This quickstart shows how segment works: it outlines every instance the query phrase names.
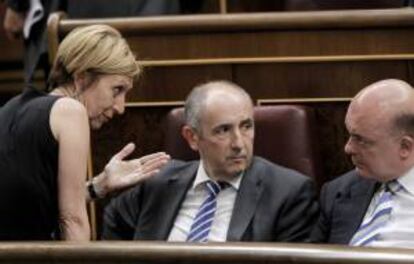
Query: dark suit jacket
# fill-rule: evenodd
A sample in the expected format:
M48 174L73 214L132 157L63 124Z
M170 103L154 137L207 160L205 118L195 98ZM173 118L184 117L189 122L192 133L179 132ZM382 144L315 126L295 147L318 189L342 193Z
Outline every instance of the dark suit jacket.
M40 0L44 10L44 14L43 18L33 25L28 39L24 41L24 62L25 82L31 82L35 71L38 66L44 70L47 77L49 69L47 51L47 33L46 26L49 14L59 10L63 10L65 0ZM7 5L14 10L23 13L28 11L30 4L28 0L7 0Z
M311 236L311 241L317 243L348 244L354 234L357 230L361 223L374 193L379 184L373 181L360 177L355 170L353 170L324 185L321 191L320 200L320 216Z
M292 170L274 164L261 158L255 157L252 164L244 174L237 196L227 236L227 241L304 241L308 239L313 225L316 219L318 208L312 181L308 178ZM199 162L171 161L162 172L141 185L125 192L116 198L105 208L103 234L103 239L136 240L167 240L179 210L188 190L191 186L195 177Z

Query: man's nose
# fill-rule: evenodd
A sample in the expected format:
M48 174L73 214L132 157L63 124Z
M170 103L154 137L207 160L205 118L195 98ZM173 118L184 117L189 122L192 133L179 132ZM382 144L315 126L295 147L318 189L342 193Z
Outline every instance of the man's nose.
M351 141L351 137L349 137L344 147L344 150L346 154L350 155L354 153L352 139Z
M232 139L231 143L233 148L237 148L238 149L242 148L243 143L241 131L239 129L235 129L232 136Z

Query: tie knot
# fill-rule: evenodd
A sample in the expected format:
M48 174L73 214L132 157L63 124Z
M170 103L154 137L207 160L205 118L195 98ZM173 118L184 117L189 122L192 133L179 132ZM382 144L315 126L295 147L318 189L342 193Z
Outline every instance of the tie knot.
M206 182L207 190L209 194L210 195L217 196L219 192L223 189L227 188L228 184L228 183L220 181L218 182L210 180Z
M212 182L211 180L206 182L207 190L209 194L215 196L220 192L221 188L221 187L217 182L213 181Z
M403 188L403 186L396 180L392 180L394 181L391 181L387 183L386 184L385 189L393 194L394 194L402 190Z

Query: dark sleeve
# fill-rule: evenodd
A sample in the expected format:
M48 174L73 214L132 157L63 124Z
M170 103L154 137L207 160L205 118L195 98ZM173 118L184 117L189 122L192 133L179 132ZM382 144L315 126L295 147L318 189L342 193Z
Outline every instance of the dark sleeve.
M28 10L29 8L30 1L28 0L6 0L7 6L17 12L23 12Z
M306 179L296 190L291 193L286 203L283 207L280 217L280 221L277 222L277 226L278 234L276 240L280 242L308 242L312 230L318 215L318 206L314 184L310 179Z
M105 207L103 217L103 222L102 239L107 240L132 240L133 238L139 214L140 208L139 198L141 191L141 186L138 186L121 194L117 197L112 199L109 204Z
M321 190L320 199L320 211L318 219L315 225L311 234L311 242L314 243L325 243L328 241L331 223L329 215L331 210L328 205L328 192L328 186L326 183Z
M181 0L179 1L181 12L181 13L188 14L198 13L203 10L201 10L204 4L202 0L196 1Z

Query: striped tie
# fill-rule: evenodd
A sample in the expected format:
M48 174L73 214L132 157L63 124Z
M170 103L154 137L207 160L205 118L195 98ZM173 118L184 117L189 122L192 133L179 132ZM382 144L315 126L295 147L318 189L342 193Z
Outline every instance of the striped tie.
M384 226L389 222L392 210L393 204L393 195L402 189L402 187L396 180L386 184L384 191L380 197L378 201L374 210L370 216L364 219L356 233L354 235L349 244L353 246L369 246L373 242L379 239L381 235L381 231Z
M206 199L202 204L199 209L198 213L196 215L187 238L187 242L207 242L209 233L210 232L215 213L216 209L216 198L222 187L216 182L212 181L208 181L206 184L208 195Z

